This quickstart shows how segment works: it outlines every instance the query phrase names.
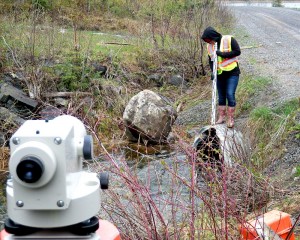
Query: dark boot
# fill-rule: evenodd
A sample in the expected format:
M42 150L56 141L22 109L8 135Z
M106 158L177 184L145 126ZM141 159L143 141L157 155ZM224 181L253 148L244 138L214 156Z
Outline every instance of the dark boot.
M216 124L220 124L225 123L226 111L226 106L218 106L218 119L216 123Z
M227 117L228 115L227 127L229 128L233 128L234 126L234 119L235 107L228 107L228 111L227 115L228 113Z

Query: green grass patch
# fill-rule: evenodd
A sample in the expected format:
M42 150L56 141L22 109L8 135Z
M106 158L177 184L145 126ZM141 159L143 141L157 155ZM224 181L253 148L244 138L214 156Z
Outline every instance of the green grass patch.
M122 57L124 53L132 53L137 52L138 48L135 44L134 38L122 35L110 33L92 32L88 31L84 31L80 34L84 35L84 39L89 40L89 45L88 49L96 53L100 52L105 55L115 55L121 58Z
M296 124L289 129L291 132L295 132L295 137L298 139L300 139L300 124Z
M259 91L263 90L264 88L270 84L271 80L268 78L256 76L246 76L242 82L241 81L241 86L239 86L240 89L246 93L246 94L251 96L252 95Z
M114 57L116 56L120 58L123 56L123 53L134 52L139 48L136 44L136 40L132 37L118 34L113 32L105 33L94 31L75 31L71 28L66 29L52 24L49 20L45 19L42 25L34 25L30 19L26 21L16 23L8 19L5 21L1 21L1 30L2 38L0 42L0 47L5 48L9 48L13 51L18 52L18 56L31 55L37 58L42 56L53 57L61 57L77 48L80 53L89 54L91 55L100 53Z
M253 110L250 115L250 118L255 121L259 121L264 124L263 125L267 123L270 124L272 123L270 122L274 119L273 117L273 113L271 109L265 106L262 107L260 107Z
M297 99L293 99L293 100L286 102L279 106L274 110L275 113L282 116L287 116L296 112L296 111L299 107L299 100Z
M295 177L300 177L300 165L296 167Z
M100 78L99 72L94 71L93 64L103 65L108 67L111 75L116 76L120 70L121 62L129 62L134 64L139 49L136 40L132 37L117 34L113 32L108 33L104 33L92 31L75 31L71 28L65 29L54 25L45 18L43 24L34 26L32 22L29 20L15 23L12 21L1 21L0 26L1 30L0 49L11 55L5 63L7 69L11 68L14 69L16 65L21 68L25 76L33 75L35 70L39 72L39 81L35 83L41 85L39 88L55 91L88 91L91 86L91 80ZM54 88L49 89L48 83Z
M295 100L288 101L277 107L273 109L265 106L260 107L253 110L250 114L249 123L255 144L256 148L254 152L252 160L256 166L260 168L264 168L272 159L279 157L281 153L282 141L284 141L289 133L292 131L299 131L300 129L299 124L295 123L294 117L297 112L299 107L298 103L298 99L293 99Z
M246 75L247 76L241 75L240 81L237 90L237 96L239 109L241 112L248 111L254 108L252 106L252 101L251 97L252 97L264 90L271 82L272 81L268 78L263 77Z

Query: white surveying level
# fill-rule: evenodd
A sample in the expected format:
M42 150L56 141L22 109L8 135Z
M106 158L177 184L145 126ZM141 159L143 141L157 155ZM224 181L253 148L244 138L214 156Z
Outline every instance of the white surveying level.
M96 216L100 209L100 181L98 175L94 173L83 171L82 166L83 159L89 160L93 159L93 144L92 137L87 134L83 123L75 117L64 115L51 120L28 120L15 132L10 141L11 156L9 162L9 169L11 177L7 182L7 210L8 218L5 223L5 231L12 235L9 239L19 239L23 236L27 239L40 239L99 239L92 236L99 227L99 220ZM37 238L36 232L47 229L45 237ZM101 178L108 185L108 174ZM56 233L46 235L54 229ZM74 235L78 237L69 237Z

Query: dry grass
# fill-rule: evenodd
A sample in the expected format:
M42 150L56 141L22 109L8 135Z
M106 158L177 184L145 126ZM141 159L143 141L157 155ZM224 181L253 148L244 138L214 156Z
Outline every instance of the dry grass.
M8 168L8 164L9 152L9 148L5 147L1 147L0 156L0 170L2 171L6 171Z

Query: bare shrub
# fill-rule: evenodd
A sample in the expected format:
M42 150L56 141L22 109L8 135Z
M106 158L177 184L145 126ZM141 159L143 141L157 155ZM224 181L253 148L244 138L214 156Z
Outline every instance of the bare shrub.
M115 147L110 155L98 138L98 146L101 146L103 154L93 164L89 164L89 168L93 171L110 171L111 188L102 194L102 212L99 217L109 219L116 224L122 235L122 239L239 239L239 225L246 221L246 216L252 211L260 210L268 202L269 194L267 190L269 186L265 180L254 176L242 163L237 163L230 167L220 164L219 170L197 154L190 144L177 135L178 141L173 148L174 155L160 159L139 153L138 161L142 161L143 169L139 168L140 164L127 160L125 156L118 154L122 148Z
M173 73L178 73L188 79L192 79L206 74L205 69L206 56L203 43L200 38L203 31L207 26L221 26L226 22L230 22L231 18L226 9L219 1L204 0L199 2L192 1L179 5L173 1L165 1L155 0L146 4L139 10L139 14L145 19L145 24L143 24L139 33L143 42L146 42L143 55L147 56L147 53L152 53L154 49L159 56L156 59L156 69L151 69L158 71L164 71L161 66L172 68ZM152 40L151 45L148 44L150 38ZM165 71L166 75L169 73Z

